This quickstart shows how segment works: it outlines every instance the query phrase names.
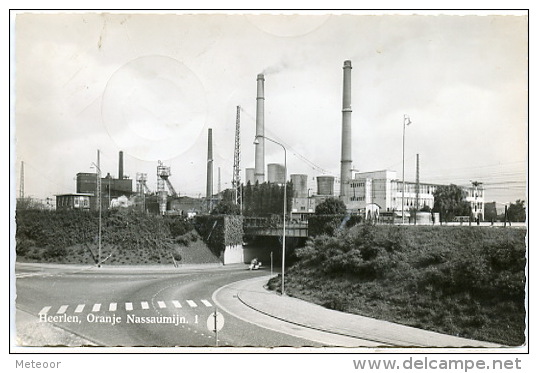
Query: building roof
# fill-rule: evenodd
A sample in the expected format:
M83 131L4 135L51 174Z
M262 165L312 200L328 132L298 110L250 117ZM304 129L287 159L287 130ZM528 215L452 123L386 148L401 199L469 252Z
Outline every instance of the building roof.
M64 194L58 194L54 195L57 197L64 196L88 196L92 197L95 195L92 193L66 193Z

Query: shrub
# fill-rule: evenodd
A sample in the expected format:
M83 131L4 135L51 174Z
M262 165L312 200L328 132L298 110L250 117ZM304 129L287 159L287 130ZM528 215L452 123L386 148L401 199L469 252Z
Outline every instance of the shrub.
M288 270L288 293L310 300L330 308L382 318L428 329L512 345L525 343L525 299L526 231L517 229L494 229L487 227L407 227L359 225L333 236L321 235L309 238L305 246L296 250L298 262Z

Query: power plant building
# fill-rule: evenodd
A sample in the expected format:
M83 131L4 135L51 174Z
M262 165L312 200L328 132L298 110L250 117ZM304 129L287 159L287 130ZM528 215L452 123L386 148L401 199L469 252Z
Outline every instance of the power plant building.
M396 179L396 172L388 170L379 171L356 173L350 184L350 193L349 200L346 204L349 211L367 217L369 216L373 218L381 213L392 212L401 217L402 211L402 202L405 216L409 217L411 210L420 210L426 208L432 209L434 206L434 193L440 185L429 183L418 183L418 194L417 191L417 183L413 182L406 182L402 200L402 192L403 182ZM462 188L467 195L466 200L470 203L474 220L477 218L484 220L484 191L481 186Z

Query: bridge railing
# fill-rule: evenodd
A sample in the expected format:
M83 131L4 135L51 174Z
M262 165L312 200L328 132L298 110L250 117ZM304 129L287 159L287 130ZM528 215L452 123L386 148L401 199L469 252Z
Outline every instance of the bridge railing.
M246 228L273 228L282 227L282 218L278 218L270 217L272 218L264 217L244 217L243 222L243 226ZM290 220L286 220L286 226L290 228L304 228L308 227L308 221Z

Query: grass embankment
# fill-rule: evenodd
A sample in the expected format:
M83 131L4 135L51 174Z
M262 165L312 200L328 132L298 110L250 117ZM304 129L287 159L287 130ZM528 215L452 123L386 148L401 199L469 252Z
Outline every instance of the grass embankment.
M133 212L109 211L102 216L102 246L101 259L108 265L159 265L189 264L220 263L219 257L210 250L197 233L191 221L178 217L162 217ZM98 256L98 217L96 213L75 211L16 211L16 245L17 261L47 263L96 264Z
M321 236L309 241L306 246L296 251L299 261L289 269L286 275L286 290L289 295L307 300L330 308L463 337L515 346L525 344L525 298L526 230L519 229L452 227L409 227L360 225L352 228L335 237ZM272 289L279 287L280 278L273 278L269 284Z

